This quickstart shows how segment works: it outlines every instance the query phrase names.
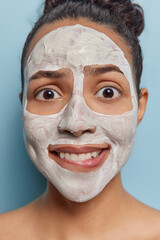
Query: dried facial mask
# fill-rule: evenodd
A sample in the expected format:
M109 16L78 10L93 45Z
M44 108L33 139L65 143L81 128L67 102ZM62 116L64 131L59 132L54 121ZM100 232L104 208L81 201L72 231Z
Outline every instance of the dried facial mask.
M25 69L25 79L23 103L23 116L25 141L28 152L32 160L36 166L57 189L61 194L72 201L81 202L87 201L98 195L119 171L128 159L133 147L137 123L137 101L130 67L121 50L111 39L104 34L93 29L78 25L61 27L45 35L35 46L28 59ZM84 77L83 70L85 66L97 65L104 65L111 64L116 66L123 72L129 83L133 108L129 111L119 115L107 115L98 113L90 109L86 103L83 94L83 83ZM31 113L26 110L27 104L27 92L30 77L37 72L45 70L54 71L62 68L69 68L73 73L74 79L72 96L70 100L59 113L48 115L40 115ZM102 165L96 170L89 172L76 172L68 170L62 167L49 157L48 152L48 146L57 144L78 145L86 145L103 144L105 143L111 146L109 155ZM92 133L88 131L81 135L75 138L75 136L66 132L64 134L59 130L66 130L71 133L80 130L84 131L93 128L97 129Z

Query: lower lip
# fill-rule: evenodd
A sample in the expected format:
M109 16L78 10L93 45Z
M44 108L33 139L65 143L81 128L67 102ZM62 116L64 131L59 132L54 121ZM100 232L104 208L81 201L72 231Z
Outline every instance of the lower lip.
M49 157L52 159L63 168L73 171L78 172L88 172L93 171L101 166L108 157L110 150L108 149L103 149L99 156L97 158L93 158L82 161L71 161L64 158L65 159L61 159L58 155L53 152L49 152Z

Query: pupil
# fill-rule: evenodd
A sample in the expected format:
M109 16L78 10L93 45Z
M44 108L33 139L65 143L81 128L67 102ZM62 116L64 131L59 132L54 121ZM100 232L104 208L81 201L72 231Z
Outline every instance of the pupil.
M103 91L103 96L106 98L112 98L114 94L113 90L108 88Z
M54 94L53 91L49 90L47 90L43 93L43 97L46 99L49 99L54 98Z

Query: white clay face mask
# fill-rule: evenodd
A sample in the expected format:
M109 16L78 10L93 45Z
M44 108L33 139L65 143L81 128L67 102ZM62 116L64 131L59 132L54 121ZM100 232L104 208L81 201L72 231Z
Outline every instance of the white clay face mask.
M93 29L78 25L61 27L45 35L35 46L28 59L25 70L25 78L23 104L23 112L24 132L26 145L29 155L36 166L41 172L57 189L61 194L71 201L80 202L84 202L89 200L98 195L119 171L128 159L133 147L137 123L137 101L130 67L121 50L111 39L104 34ZM123 72L129 83L133 108L131 110L119 115L105 115L91 110L86 103L83 94L83 83L84 77L83 70L85 66L100 65L107 65L107 64L116 66ZM58 113L50 115L40 115L31 113L26 110L27 104L27 92L30 77L39 71L55 71L62 68L69 68L73 73L74 79L72 96L70 100ZM49 157L48 147L58 145L63 145L75 145L82 146L100 144L110 146L109 154L104 161L96 170L86 172L72 171L60 166L58 163ZM79 130L85 131L84 132L81 136L76 137L71 134ZM85 130L94 128L95 132L86 131ZM65 133L59 130L67 130ZM62 162L64 156L62 152Z

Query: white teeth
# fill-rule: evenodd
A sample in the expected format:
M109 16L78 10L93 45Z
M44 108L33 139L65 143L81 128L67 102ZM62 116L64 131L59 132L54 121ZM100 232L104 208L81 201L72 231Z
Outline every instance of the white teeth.
M97 157L97 152L94 152L90 155L95 158Z
M64 153L64 158L68 160L70 160L70 154L68 153Z
M78 157L79 157L79 161L83 161L87 158L85 158L85 154L79 154Z
M89 159L98 157L98 156L101 151L97 151L97 152L86 153L85 155L85 153L81 154L66 153L60 152L62 153L58 153L58 154L61 159L65 159L64 158L71 161L83 161Z
M60 158L63 159L64 157L64 153L60 153Z
M91 159L92 158L91 153L87 153L86 155L86 159Z
M70 159L73 161L77 161L78 159L78 155L76 154L70 154Z

